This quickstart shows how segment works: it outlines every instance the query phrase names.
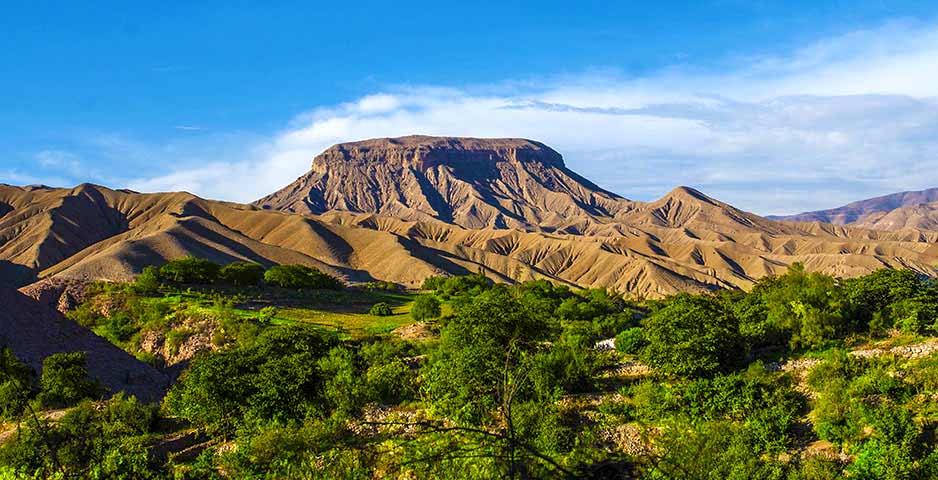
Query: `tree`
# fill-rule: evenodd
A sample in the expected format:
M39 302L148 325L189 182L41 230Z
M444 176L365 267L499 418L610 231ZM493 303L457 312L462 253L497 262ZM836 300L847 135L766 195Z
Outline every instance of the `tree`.
M682 376L705 376L730 369L740 364L744 355L741 346L741 340L736 319L713 297L679 294L668 300L665 307L651 314L642 322L644 337L648 344L642 352L642 357L648 364L665 372Z
M316 269L303 265L278 265L267 270L264 275L264 280L269 284L283 288L298 289L341 289L342 283L337 279Z
M523 352L533 352L537 343L547 331L543 320L533 315L503 286L496 286L458 308L455 317L450 320L442 331L440 356L432 363L429 373L428 391L435 405L443 411L455 418L477 422L503 400L504 395L498 394L500 384L504 389L506 371L513 371L521 364Z
M68 406L82 399L94 397L97 393L98 386L89 376L86 366L86 352L72 352L68 353L57 353L44 358L40 384L41 389L40 398L44 406Z
M411 316L418 321L422 321L439 317L441 314L441 304L433 295L420 295L414 302L411 309Z
M23 363L7 348L1 348L0 353L0 419L10 420L18 416L33 393L32 385L35 374L31 368Z
M213 284L218 278L220 269L219 265L208 260L189 256L169 261L161 267L159 272L161 277L167 280L178 283L187 284Z
M208 354L196 358L169 393L165 402L169 411L196 424L224 435L230 435L241 425L273 421L285 423L298 422L310 416L327 414L330 408L323 398L323 374L317 363L337 344L335 336L327 336L309 327L295 326L268 329L250 346Z
M146 266L135 280L133 286L136 291L142 294L149 294L156 293L159 289L161 284L160 269L154 266Z
M371 315L380 316L389 316L394 314L389 304L385 302L379 302L372 306L369 312Z
M264 267L257 263L245 262L235 262L224 266L220 269L219 278L223 281L238 286L254 286L261 282L264 276Z
M633 327L620 332L615 338L615 347L617 351L628 354L636 354L645 343L642 327Z

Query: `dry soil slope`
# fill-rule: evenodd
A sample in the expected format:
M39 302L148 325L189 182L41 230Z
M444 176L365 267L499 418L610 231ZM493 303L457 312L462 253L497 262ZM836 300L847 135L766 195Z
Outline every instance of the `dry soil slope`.
M344 162L343 174L359 169L361 183L376 174L369 188L332 184L335 201L364 211L336 208L321 214L302 214L201 199L185 193L141 194L86 185L71 190L0 187L0 255L0 261L43 277L127 280L147 265L184 255L197 255L223 263L243 259L264 264L303 263L327 270L350 280L388 280L414 286L430 275L471 273L482 270L495 279L520 281L543 278L581 287L610 287L629 295L648 296L731 287L746 288L761 276L784 272L792 262L803 262L810 269L849 277L884 267L906 267L931 275L936 274L938 233L922 231L887 232L818 223L789 223L769 220L735 208L687 187L679 187L655 202L631 202L606 193L563 167L559 155L538 143L519 140L428 139L423 137L375 141L379 145L395 144L404 150L371 150L374 141L330 148L329 164L307 176L329 184L334 164ZM431 204L426 190L408 191L404 164L414 182L430 171L453 177L440 185L460 185L467 197L445 189L453 196L443 204ZM292 189L305 206L313 205L314 190ZM410 195L407 210L393 210L404 204L404 194ZM555 215L564 204L572 214ZM495 228L514 221L519 228ZM72 235L69 229L84 232L88 224L93 231ZM398 174L380 170L391 164ZM271 197L286 198L287 189Z
M92 377L96 379L110 392L124 391L146 402L153 402L161 399L169 383L168 378L157 370L137 360L99 336L67 319L52 307L40 303L12 289L0 288L0 339L0 345L10 348L16 356L40 373L43 360L54 353L82 351L86 353L87 367Z

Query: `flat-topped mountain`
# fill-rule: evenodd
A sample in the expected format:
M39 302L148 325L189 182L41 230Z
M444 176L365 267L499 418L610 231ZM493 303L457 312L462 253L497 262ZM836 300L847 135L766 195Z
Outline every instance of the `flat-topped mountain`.
M607 287L628 295L658 297L676 292L748 287L765 275L784 273L792 262L802 262L810 270L851 277L885 267L906 267L930 276L938 274L938 232L923 230L888 232L816 223L789 223L770 220L745 212L688 187L679 187L653 202L632 202L605 192L563 167L559 156L537 143L519 140L422 139L401 141L402 148L420 150L420 145L454 142L471 150L469 157L399 156L387 160L362 142L358 154L346 147L331 149L316 161L339 163L344 172L392 167L402 174L381 177L371 183L375 197L344 197L344 188L356 193L356 187L343 186L331 167L315 177L337 188L331 191L336 205L353 205L351 198L370 198L383 202L376 212L358 212L359 208L334 208L319 214L302 214L203 199L187 193L145 194L90 185L69 189L0 187L0 280L19 287L35 280L55 279L64 281L23 290L54 304L69 304L69 294L54 286L88 279L129 280L145 266L190 254L223 264L242 259L266 265L296 263L314 266L350 281L386 280L417 287L429 275L483 273L500 282L543 279L578 287ZM427 204L407 206L390 192L407 191L406 182L420 183L426 171L449 177L451 200L437 210L427 210ZM519 227L505 227L478 212L487 212ZM456 218L479 220L479 229L458 224ZM369 176L358 172L358 180L367 183ZM328 160L333 155L357 160ZM429 187L416 193L440 192ZM465 164L476 161L479 172ZM476 207L461 211L466 202Z
M290 212L319 214L329 211L371 213L408 220L438 220L468 228L510 228L552 231L593 218L610 218L632 207L632 203L599 187L566 168L561 155L542 143L521 139L487 139L419 136L384 138L335 145L316 157L310 171L283 189L259 200L254 204L263 208Z

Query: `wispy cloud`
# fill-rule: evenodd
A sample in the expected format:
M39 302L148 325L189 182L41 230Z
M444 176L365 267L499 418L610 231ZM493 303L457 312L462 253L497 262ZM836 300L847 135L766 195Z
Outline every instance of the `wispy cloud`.
M630 198L651 199L679 184L689 184L725 201L761 213L784 213L833 206L865 196L938 185L938 29L935 25L898 22L829 39L783 56L736 59L733 66L714 73L677 66L639 78L595 74L457 88L430 86L389 88L343 104L312 109L293 118L284 130L265 139L254 139L222 154L179 155L189 159L169 173L136 178L129 186L139 190L188 190L204 196L241 201L253 200L288 183L308 169L312 156L334 143L365 138L416 134L532 138L545 142L563 153L569 166L605 187Z
M192 125L178 125L174 127L176 130L190 132L198 132L203 131L206 129L203 127Z

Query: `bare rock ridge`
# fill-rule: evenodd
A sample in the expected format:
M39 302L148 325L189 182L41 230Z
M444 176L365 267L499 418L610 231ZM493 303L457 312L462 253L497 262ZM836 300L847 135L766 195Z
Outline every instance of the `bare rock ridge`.
M934 228L938 223L938 216L931 213L938 210L938 187L924 190L902 192L858 201L836 208L784 216L773 216L768 218L793 222L819 222L840 225L853 225L882 230L898 230L904 228ZM890 212L901 210L891 215Z
M560 154L541 143L522 139L487 139L410 136L408 137L375 139L335 145L316 157L309 172L285 188L255 202L259 207L290 212L319 214L334 210L384 215L407 220L439 220L468 228L508 228L549 231L562 228L571 221L600 217L611 217L629 208L630 202L602 189L566 168Z

